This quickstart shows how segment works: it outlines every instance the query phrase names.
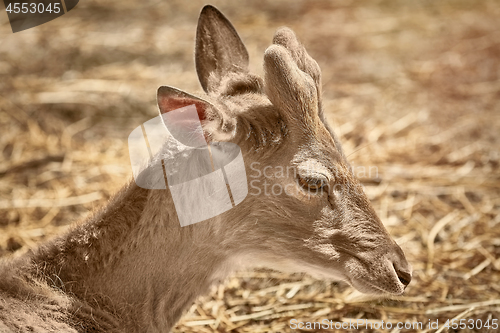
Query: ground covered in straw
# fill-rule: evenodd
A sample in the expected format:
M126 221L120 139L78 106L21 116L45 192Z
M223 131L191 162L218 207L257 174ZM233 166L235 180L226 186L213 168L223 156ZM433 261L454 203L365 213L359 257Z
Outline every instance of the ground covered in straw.
M466 319L466 326L453 331L487 332L475 325L500 318L500 5L499 1L292 1L213 1L235 24L250 52L252 69L261 74L262 55L277 27L284 25L292 27L322 68L325 104L328 118L343 141L346 152L384 224L403 247L414 268L414 279L403 297L374 298L360 294L344 284L320 281L301 275L290 275L272 271L238 272L189 309L174 332L290 332L290 320L347 322L361 317L376 325L389 322L394 328L373 331L435 332L427 323L439 321L441 332L446 319ZM170 85L193 92L199 89L193 63L193 47L196 22L202 1L105 1L85 0L65 16L37 28L12 35L5 13L0 16L0 254L17 256L63 230L106 201L130 175L126 139L132 128L156 115L155 95L158 85ZM395 330L397 322L423 323L423 328Z

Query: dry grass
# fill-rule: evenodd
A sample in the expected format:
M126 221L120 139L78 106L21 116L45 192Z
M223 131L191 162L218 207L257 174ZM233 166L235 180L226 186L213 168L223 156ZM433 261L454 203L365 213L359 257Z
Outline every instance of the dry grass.
M500 319L500 98L500 3L493 1L402 1L300 1L292 3L213 1L232 20L248 47L254 71L261 73L262 54L277 27L285 24L293 28L323 69L324 94L329 118L342 139L353 165L370 169L372 174L362 174L362 168L356 168L379 215L406 252L415 269L414 278L405 296L376 299L358 294L345 284L317 281L303 275L288 275L269 271L239 272L194 305L177 326L174 332L289 332L289 319L346 321L350 318L362 318L395 323L400 321L423 322L451 319ZM130 176L126 139L132 128L156 115L155 96L157 86L167 84L192 92L199 89L192 59L195 25L202 2L168 1L106 1L86 0L68 15L34 29L12 35L4 14L0 15L0 156L0 254L17 256L64 229L102 203ZM436 331L428 328L402 331Z

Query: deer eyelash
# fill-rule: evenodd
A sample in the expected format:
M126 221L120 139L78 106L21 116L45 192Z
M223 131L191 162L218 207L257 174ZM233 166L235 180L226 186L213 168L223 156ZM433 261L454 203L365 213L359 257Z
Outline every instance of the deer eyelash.
M299 175L297 179L298 184L305 190L311 193L315 193L319 192L328 185L328 183L326 177L324 179L312 177L303 177Z

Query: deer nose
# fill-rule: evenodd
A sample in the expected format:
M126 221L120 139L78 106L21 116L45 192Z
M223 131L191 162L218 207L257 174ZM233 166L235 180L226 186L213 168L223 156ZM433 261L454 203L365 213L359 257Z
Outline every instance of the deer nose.
M400 247L396 245L396 249L392 256L391 260L395 271L399 280L405 287L408 286L411 281L412 277L412 270L411 266L407 261L403 252Z
M406 268L398 267L399 266L395 264L397 263L393 263L393 266L395 270L399 280L405 287L408 286L411 281L412 277L412 275L411 270L410 270Z

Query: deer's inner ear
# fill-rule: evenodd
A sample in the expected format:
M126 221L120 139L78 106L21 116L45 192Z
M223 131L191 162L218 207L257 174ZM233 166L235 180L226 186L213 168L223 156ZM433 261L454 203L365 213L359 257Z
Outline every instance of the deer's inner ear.
M157 98L158 105L161 115L169 112L175 110L194 104L198 113L198 117L200 121L207 119L207 115L209 106L209 103L197 97L175 88L166 86L163 86L158 89Z
M194 147L203 146L209 141L208 134L204 132L202 124L209 116L209 112L210 104L204 100L172 87L163 86L158 89L157 100L161 117L165 126L175 139L185 145Z
M189 108L190 105L194 105L203 130L203 134L207 142L214 141L229 141L234 137L235 133L237 118L222 111L209 102L205 100L175 88L166 86L162 86L158 90L157 98L160 114L163 120L172 119L168 114L180 108ZM194 125L194 121L191 121L197 117L193 117L189 116L188 119L181 117L185 123L190 123L188 130ZM168 130L170 128L169 124L165 124Z

